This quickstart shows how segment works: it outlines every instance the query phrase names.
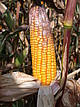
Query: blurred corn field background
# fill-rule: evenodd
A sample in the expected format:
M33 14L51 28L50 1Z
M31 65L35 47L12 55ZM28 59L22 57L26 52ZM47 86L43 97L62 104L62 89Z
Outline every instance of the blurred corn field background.
M31 55L30 36L29 17L29 12L31 7L35 4L39 4L39 1L37 0L1 0L0 3L0 8L1 10L1 3L2 3L8 8L3 13L0 11L0 75L5 74L10 72L19 71L24 72L27 74L33 75L32 74L32 59ZM45 0L41 1L42 6L46 9L46 12L50 22L50 27L53 35L54 41L54 45L56 58L56 62L57 70L61 70L61 65L63 46L64 33L63 30L63 20L65 12L66 4L67 0ZM78 0L77 1L77 3L74 16L72 29L70 39L69 58L68 69L68 73L70 73L79 68L80 68L80 1ZM20 100L13 103L0 102L0 107L36 107L36 100L37 95L33 95L31 96L27 96L29 97ZM73 77L77 80L79 78L80 78L80 73L76 75Z

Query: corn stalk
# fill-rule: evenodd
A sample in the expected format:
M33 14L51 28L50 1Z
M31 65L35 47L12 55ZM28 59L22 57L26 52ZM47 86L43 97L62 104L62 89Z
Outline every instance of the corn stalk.
M57 101L56 106L57 107L59 107L59 103L61 103L61 100L64 93L64 89L66 84L67 76L68 67L68 63L69 49L70 39L70 35L72 27L73 22L74 14L75 9L77 0L67 0L66 11L65 10L65 15L63 23L64 27L64 41L63 50L62 65L62 71L61 80L60 85L62 90L63 88L62 94Z

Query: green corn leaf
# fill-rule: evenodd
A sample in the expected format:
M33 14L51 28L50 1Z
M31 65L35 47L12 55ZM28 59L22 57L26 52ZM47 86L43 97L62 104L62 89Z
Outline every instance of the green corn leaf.
M79 10L80 12L79 8L79 4L77 2L76 7L77 14L79 14Z
M22 99L18 101L18 107L23 107L24 104L22 103L24 103Z
M80 36L80 28L79 26L79 31L78 33L77 27L73 25L73 28L75 32L77 35L78 36Z
M24 31L29 28L29 26L23 25L18 28L13 32L8 33L4 39L2 41L2 46L0 47L4 46L5 42L11 39L12 37L13 39L15 35L16 37L17 33L18 35L20 31Z
M20 66L21 66L21 65L25 59L28 53L28 48L26 48L18 55L17 55L14 62L15 66L18 66L16 67Z
M12 38L15 38L13 37L17 36L17 33L18 35L20 31L24 31L30 27L26 25L23 25L21 26L14 31L15 32L10 32L10 33L7 31L4 32L0 35L1 38L2 38L0 41L0 53L1 51L4 46L6 42ZM1 36L1 35L5 35L3 36Z
M1 33L0 36L0 40L4 39L5 37L9 32L7 31L5 31Z
M13 30L14 26L14 21L12 15L8 9L7 9L3 15L2 16L4 19L6 23L10 30Z
M12 107L17 107L16 104L17 101L13 103Z
M0 53L2 50L4 45L2 45L2 43L4 39L9 32L8 31L4 31L1 35L0 33Z
M6 44L6 47L9 53L11 54L12 52L12 46L8 41Z

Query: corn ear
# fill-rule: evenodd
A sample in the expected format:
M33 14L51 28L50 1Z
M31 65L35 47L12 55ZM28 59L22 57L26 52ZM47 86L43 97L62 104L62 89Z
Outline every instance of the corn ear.
M49 25L50 25L46 12L44 8L37 6L35 6L31 8L29 15L30 32L30 42L31 46L32 62L33 76L37 78L41 81L43 85L48 85L52 82L50 81L53 81L56 75L56 64L55 53L54 48L53 37L51 33Z

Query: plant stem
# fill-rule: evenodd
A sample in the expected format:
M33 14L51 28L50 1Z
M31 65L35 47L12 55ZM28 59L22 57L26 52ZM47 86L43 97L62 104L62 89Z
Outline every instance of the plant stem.
M72 27L73 22L74 14L75 9L77 0L67 0L66 11L65 10L65 15L63 23L64 27L64 42L63 49L62 64L62 68L61 83L60 84L62 91L63 89L62 94L57 101L56 106L56 107L60 107L61 105L61 101L63 96L66 83L67 78L68 64L69 49L70 39L70 35Z
M64 29L64 43L63 47L64 45L63 49L63 53L62 66L62 72L61 85L60 83L61 87L61 88L65 87L66 82L67 78L67 73L68 67L68 63L69 49L70 39L70 35L71 29L65 28Z
M64 48L63 46L63 52L62 65L62 77L61 84L61 88L65 87L66 82L67 78L68 62L69 50L70 39L70 35L72 27L73 22L74 14L75 9L77 0L67 0L66 11L65 11L64 24L63 22L64 28L64 46L63 44Z

